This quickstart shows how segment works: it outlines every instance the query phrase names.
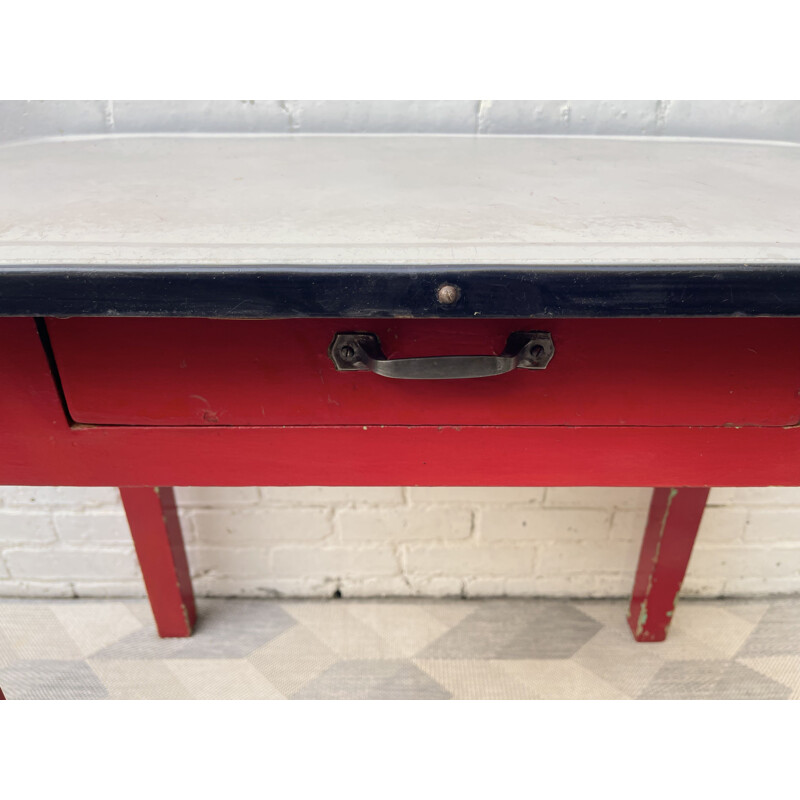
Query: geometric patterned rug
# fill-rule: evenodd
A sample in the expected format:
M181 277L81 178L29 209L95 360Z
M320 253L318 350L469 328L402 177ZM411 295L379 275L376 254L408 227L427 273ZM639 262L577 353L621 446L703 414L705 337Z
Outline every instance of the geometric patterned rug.
M192 638L158 639L146 600L5 600L0 603L0 687L8 699L788 699L800 699L800 597L765 600L681 600L666 643L635 644L625 621L625 600L570 601L539 599L427 600L419 599L347 600L198 599L199 622Z

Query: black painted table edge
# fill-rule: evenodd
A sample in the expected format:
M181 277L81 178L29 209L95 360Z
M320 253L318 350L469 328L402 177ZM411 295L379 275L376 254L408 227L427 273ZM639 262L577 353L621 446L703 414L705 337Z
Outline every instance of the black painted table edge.
M0 266L0 316L129 316L229 318L323 318L327 317L506 318L800 316L800 264L758 264L537 266L495 265L398 266L394 265L301 266L293 265L245 266L157 266ZM455 291L440 292L442 285L455 286Z

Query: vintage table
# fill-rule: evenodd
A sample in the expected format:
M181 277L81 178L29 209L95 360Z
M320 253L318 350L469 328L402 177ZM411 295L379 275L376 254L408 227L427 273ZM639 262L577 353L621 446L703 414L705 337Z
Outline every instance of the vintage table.
M638 641L661 641L666 634L710 486L800 485L800 146L771 143L643 138L412 136L149 136L34 140L0 147L0 483L29 485L118 485L160 635L188 636L195 620L195 606L172 489L174 485L653 486L654 490L628 620Z

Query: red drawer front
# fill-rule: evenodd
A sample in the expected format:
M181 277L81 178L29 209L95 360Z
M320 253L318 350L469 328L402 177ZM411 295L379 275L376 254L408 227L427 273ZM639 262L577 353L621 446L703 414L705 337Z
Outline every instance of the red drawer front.
M143 318L72 318L46 321L70 414L76 422L98 424L240 426L287 425L493 425L790 426L800 421L800 319L757 319L415 320L224 320ZM495 377L453 380L400 381L365 372L337 372L327 352L336 332L367 331L377 333L387 358L501 353L510 333L522 330L550 331L556 351L546 370L518 370Z

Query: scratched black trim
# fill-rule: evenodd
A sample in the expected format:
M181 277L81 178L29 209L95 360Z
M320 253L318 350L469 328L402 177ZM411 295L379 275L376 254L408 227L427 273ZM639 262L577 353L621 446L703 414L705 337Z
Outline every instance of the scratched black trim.
M284 266L248 267L238 266L44 267L0 266L0 316L139 316L257 318L327 317L456 317L665 317L800 316L800 264L760 265L662 265L569 267L461 266L400 267L396 266ZM436 289L444 282L457 284L461 293L451 307L436 302Z
M35 322L36 328L50 368L52 377L59 400L66 418L69 425L75 425L74 421L71 416L55 358L48 330L44 319L36 317Z

